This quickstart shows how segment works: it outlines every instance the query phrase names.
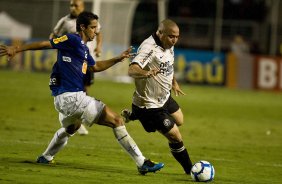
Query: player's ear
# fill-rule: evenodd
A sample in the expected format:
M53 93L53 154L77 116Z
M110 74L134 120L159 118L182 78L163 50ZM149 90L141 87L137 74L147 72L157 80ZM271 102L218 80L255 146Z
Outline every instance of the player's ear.
M159 36L163 35L162 34L162 31L161 30L157 30L156 34Z
M81 23L80 27L81 31L84 31L86 29L83 23L82 25Z

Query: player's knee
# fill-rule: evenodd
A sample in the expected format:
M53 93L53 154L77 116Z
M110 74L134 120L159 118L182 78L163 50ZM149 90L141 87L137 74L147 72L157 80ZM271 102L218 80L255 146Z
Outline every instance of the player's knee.
M113 118L113 123L112 121L113 127L118 127L123 125L123 120L121 116L117 115Z
M183 123L183 119L182 121L176 120L176 122L175 122L177 126L179 126L183 125L184 121Z
M183 125L184 121L184 117L182 112L180 108L178 111L172 114L172 115L175 120L176 125L179 126Z
M109 107L105 106L105 107L101 116L98 122L97 123L97 124L104 125L109 127L114 128L124 125L122 117L115 112L110 109Z
M115 114L113 116L109 116L105 118L99 120L98 124L107 126L113 128L114 128L124 125L123 120L119 115Z
M177 126L179 126L183 125L184 121L184 118L182 113L180 113L176 116L174 116L175 122Z

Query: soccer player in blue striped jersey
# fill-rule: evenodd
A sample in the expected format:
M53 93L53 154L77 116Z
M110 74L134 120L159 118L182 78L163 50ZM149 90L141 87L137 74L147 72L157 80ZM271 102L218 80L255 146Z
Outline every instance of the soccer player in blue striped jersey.
M85 7L84 0L70 0L69 5L70 10L69 14L61 18L57 23L49 37L50 39L53 38L57 38L69 33L75 33L77 32L76 27L76 20L79 14L84 11ZM96 35L94 40L92 41L87 42L87 45L89 49L89 51L91 55L94 59L99 57L101 55L102 47L102 39L101 26L98 21L98 24L96 30ZM94 73L87 70L86 75L84 75L84 91L88 94L90 86L95 83L94 82ZM85 126L82 123L80 127L76 132L80 135L86 135L89 133Z
M59 120L62 126L54 135L46 150L37 158L37 163L49 164L54 162L54 156L66 145L69 138L75 133L82 123L91 126L95 123L96 124L107 126L113 129L114 134L119 143L135 162L140 173L145 174L148 172L154 172L163 168L164 163L157 163L145 158L134 141L128 133L126 129L122 118L101 101L86 95L84 91L83 78L86 72L87 68L94 72L99 72L105 70L127 58L132 56L130 48L123 52L117 57L103 61L95 61L89 53L86 43L94 39L98 21L98 16L90 12L82 12L77 19L76 27L78 34L67 34L55 39L51 39L48 41L36 42L19 46L10 46L0 45L0 56L8 55L9 58L13 57L16 53L28 50L58 49L57 60L53 67L50 79L50 88L54 97L54 102L55 108L59 113Z

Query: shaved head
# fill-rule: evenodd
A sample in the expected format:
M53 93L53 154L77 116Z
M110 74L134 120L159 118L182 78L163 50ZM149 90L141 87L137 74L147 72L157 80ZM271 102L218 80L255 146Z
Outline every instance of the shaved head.
M82 0L70 0L70 14L74 17L78 17L79 14L84 11L84 1Z
M170 19L166 19L164 20L159 24L158 31L165 32L170 29L175 28L179 29L176 23Z
M160 40L162 44L162 47L166 49L170 49L172 47L177 43L179 35L179 28L177 24L173 21L169 19L164 19L159 25L158 29L156 33Z

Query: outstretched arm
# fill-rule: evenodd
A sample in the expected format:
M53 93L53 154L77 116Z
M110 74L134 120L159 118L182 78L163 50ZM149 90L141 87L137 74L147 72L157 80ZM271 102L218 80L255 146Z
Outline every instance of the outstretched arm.
M53 47L49 41L42 41L40 42L36 42L28 44L21 45L17 46L12 46L0 45L0 57L3 56L8 56L8 58L12 58L16 53L22 52L28 50L38 50L49 49Z
M98 72L103 71L109 68L117 63L121 62L126 58L134 57L134 55L135 54L131 53L132 49L132 47L129 48L125 51L121 53L121 55L108 60L101 61L97 61L95 65L89 67L90 71L94 72Z

